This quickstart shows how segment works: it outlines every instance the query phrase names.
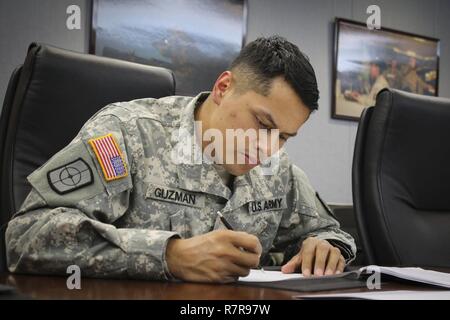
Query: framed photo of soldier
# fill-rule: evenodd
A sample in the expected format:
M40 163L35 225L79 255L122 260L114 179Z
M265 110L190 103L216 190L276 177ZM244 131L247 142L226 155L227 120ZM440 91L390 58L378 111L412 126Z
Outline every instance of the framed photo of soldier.
M439 40L437 39L385 28L370 30L365 24L345 19L337 18L335 22L335 38L333 74L332 117L337 119L358 120L364 108L375 105L376 96L381 89L388 87L418 94L438 96L439 68Z

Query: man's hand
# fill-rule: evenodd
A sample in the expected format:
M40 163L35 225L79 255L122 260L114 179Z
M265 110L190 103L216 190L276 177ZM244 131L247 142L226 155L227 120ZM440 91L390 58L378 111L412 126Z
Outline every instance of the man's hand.
M356 101L356 103L359 99L360 95L359 93L355 91L350 91L352 92L346 92L344 93L344 97L348 100L352 101Z
M319 276L337 274L343 272L345 265L345 260L339 249L333 246L327 240L320 240L314 237L310 237L303 241L303 242L300 252L296 255L287 263L282 268L282 273L292 273L301 269L303 275L306 276L314 275Z
M166 249L166 259L169 270L175 277L182 280L200 282L218 282L222 283L235 281L239 277L248 275L251 268L256 268L259 264L262 248L258 238L244 232L238 232L227 230L216 230L203 235L198 236L187 239L170 239Z

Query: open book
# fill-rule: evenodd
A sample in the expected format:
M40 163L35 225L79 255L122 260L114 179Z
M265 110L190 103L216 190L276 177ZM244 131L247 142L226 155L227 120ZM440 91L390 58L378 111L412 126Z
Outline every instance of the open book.
M405 290L382 291L376 290L369 290L371 291L363 292L339 293L322 294L304 295L294 296L295 299L309 300L313 300L344 299L352 299L375 300L450 300L450 290L435 290L427 291L415 290L417 291Z
M412 281L426 284L438 286L450 289L450 273L439 272L420 268L391 267L387 267L371 265L363 268L359 269L358 273L370 273L377 272L391 276L400 279Z
M344 273L339 275L316 277L305 277L299 273L285 274L280 271L264 270L251 270L248 276L239 278L238 284L276 289L296 291L319 291L337 289L343 289L365 287L367 282L357 279L356 274ZM349 279L345 278L345 274L348 274Z
M376 272L394 277L400 279L438 286L450 289L450 274L446 273L416 268L387 267L371 265L352 271L342 273L337 275L304 277L300 273L288 274L284 274L280 271L258 270L252 270L248 276L239 278L239 282L243 284L247 283L252 285L256 284L267 287L291 290L308 291L314 291L360 287L366 286L366 276L370 276Z

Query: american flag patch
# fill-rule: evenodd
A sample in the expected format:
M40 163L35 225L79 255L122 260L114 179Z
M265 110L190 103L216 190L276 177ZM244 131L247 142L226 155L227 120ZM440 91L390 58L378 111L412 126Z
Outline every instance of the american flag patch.
M112 134L109 134L104 136L88 140L94 152L101 167L106 181L110 181L118 179L127 176L128 174L125 162L121 151Z

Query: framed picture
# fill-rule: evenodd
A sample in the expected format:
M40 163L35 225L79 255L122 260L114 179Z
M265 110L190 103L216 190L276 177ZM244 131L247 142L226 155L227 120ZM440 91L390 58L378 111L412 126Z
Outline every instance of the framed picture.
M431 38L385 28L369 30L365 24L343 19L337 18L335 22L335 41L333 79L332 117L340 119L359 120L362 110L366 107L375 105L375 99L378 92L385 87L393 88L419 94L438 96L439 66L439 40Z
M93 0L92 7L92 24L90 42L90 53L154 66L160 66L170 69L174 72L176 80L176 90L178 95L197 95L200 91L210 90L220 73L226 70L231 62L238 54L245 42L247 6L246 0L132 0L128 1L112 0Z

